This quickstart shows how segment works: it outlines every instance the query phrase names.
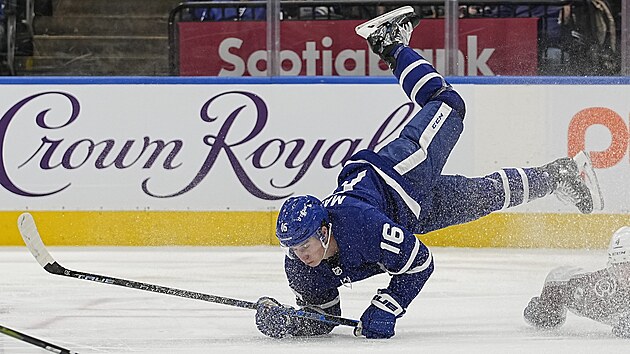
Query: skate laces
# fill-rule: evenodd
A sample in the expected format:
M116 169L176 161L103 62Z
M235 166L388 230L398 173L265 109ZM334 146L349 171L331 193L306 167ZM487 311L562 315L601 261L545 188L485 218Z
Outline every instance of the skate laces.
M406 16L401 18L385 23L378 28L373 34L369 36L368 40L372 45L375 52L381 53L384 48L396 42L400 42L406 45L409 43L413 26L412 22Z
M572 158L562 158L548 164L543 169L555 184L552 192L562 202L568 204L572 204L579 209L582 214L588 214L596 210L603 210L604 206L604 199L589 155L586 152L582 151Z
M578 166L576 165L574 169L567 165L559 168L557 172L558 176L557 184L554 193L559 200L565 204L574 205L583 213L588 211L590 192L584 181L585 176L580 171Z
M554 193L559 200L566 204L577 204L580 200L580 194L573 184L565 180L560 180L557 184L556 188Z

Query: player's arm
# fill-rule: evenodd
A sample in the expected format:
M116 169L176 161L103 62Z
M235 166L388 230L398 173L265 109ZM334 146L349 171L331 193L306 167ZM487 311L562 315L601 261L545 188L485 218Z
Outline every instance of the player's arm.
M288 336L316 336L330 333L336 325L321 321L300 317L290 316L293 308L281 304L275 299L268 297L262 297L257 301L256 325L261 332L266 335L275 338L282 338ZM301 307L304 311L323 314L327 314L339 316L341 312L338 299L335 303L318 305L308 304Z
M433 271L433 258L429 249L412 233L382 215L372 211L373 215L367 215L366 219L370 221L367 225L377 232L379 237L368 252L370 257L374 257L381 267L392 276L389 285L384 289L379 289L361 318L362 334L369 338L388 338L394 335L394 328L397 319L403 316L408 306L421 290Z
M296 295L296 304L306 311L337 316L341 316L341 311L338 288L337 290L338 281L329 274L321 269L308 267L300 261L285 258L285 268L289 285ZM287 307L282 305L273 298L264 297L259 299L256 317L256 323L258 328L262 333L271 337L278 338L289 336L316 336L330 333L336 325L301 317L287 316Z
M532 298L524 310L524 318L527 323L537 328L549 329L559 327L565 322L566 318L568 295L570 291L569 280L575 275L583 271L579 268L565 266L553 269L547 276L540 295Z

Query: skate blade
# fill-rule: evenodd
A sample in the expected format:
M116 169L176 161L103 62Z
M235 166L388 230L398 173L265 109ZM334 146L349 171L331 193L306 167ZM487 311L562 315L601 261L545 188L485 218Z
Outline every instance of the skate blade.
M604 201L602 193L589 155L584 151L580 151L573 159L577 165L578 170L590 192L593 200L593 210L603 210L604 206Z
M404 14L410 13L414 13L414 9L410 6L403 6L379 16L373 19L356 26L355 31L357 34L365 39L367 39L374 31L380 25L394 18Z

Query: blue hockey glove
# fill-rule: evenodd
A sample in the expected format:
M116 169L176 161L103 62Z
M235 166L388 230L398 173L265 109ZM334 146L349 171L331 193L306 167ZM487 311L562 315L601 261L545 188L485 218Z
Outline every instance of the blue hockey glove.
M362 330L360 334L368 338L379 339L389 338L395 335L394 327L396 323L396 319L402 316L405 311L400 305L390 294L384 293L378 293L372 300L371 304L365 311L361 317L359 327Z
M628 316L624 316L619 320L617 324L614 325L612 329L612 333L616 336L622 338L630 339L630 317Z
M273 338L282 338L291 334L294 330L292 321L295 319L289 315L295 310L291 307L282 305L275 299L268 297L262 297L257 301L256 324L261 333Z

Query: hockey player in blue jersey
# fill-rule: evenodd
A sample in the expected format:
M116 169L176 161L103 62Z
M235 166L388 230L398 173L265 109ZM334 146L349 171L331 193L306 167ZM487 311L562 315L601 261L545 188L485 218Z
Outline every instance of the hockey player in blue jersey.
M443 175L442 170L462 131L466 108L463 99L428 62L408 46L410 36L419 19L411 7L406 6L380 16L356 27L357 34L367 39L369 45L390 67L408 97L422 108L403 129L400 136L376 152L364 150L353 155L345 164L338 177L337 187L332 194L321 201L313 196L290 197L282 206L278 216L276 234L282 247L286 249L285 268L290 288L294 291L298 305L307 311L341 315L338 287L386 272L391 276L390 284L378 290L362 315L355 334L371 338L388 338L394 335L396 320L404 315L409 305L422 289L434 270L432 253L415 235L474 220L495 211L519 205L553 193L572 203L584 214L601 207L601 199L588 155L582 153L576 159L562 158L539 168L509 168L477 179L457 175ZM329 333L335 325L287 315L286 306L271 298L265 297L258 300L256 323L261 332L272 337L321 335Z

